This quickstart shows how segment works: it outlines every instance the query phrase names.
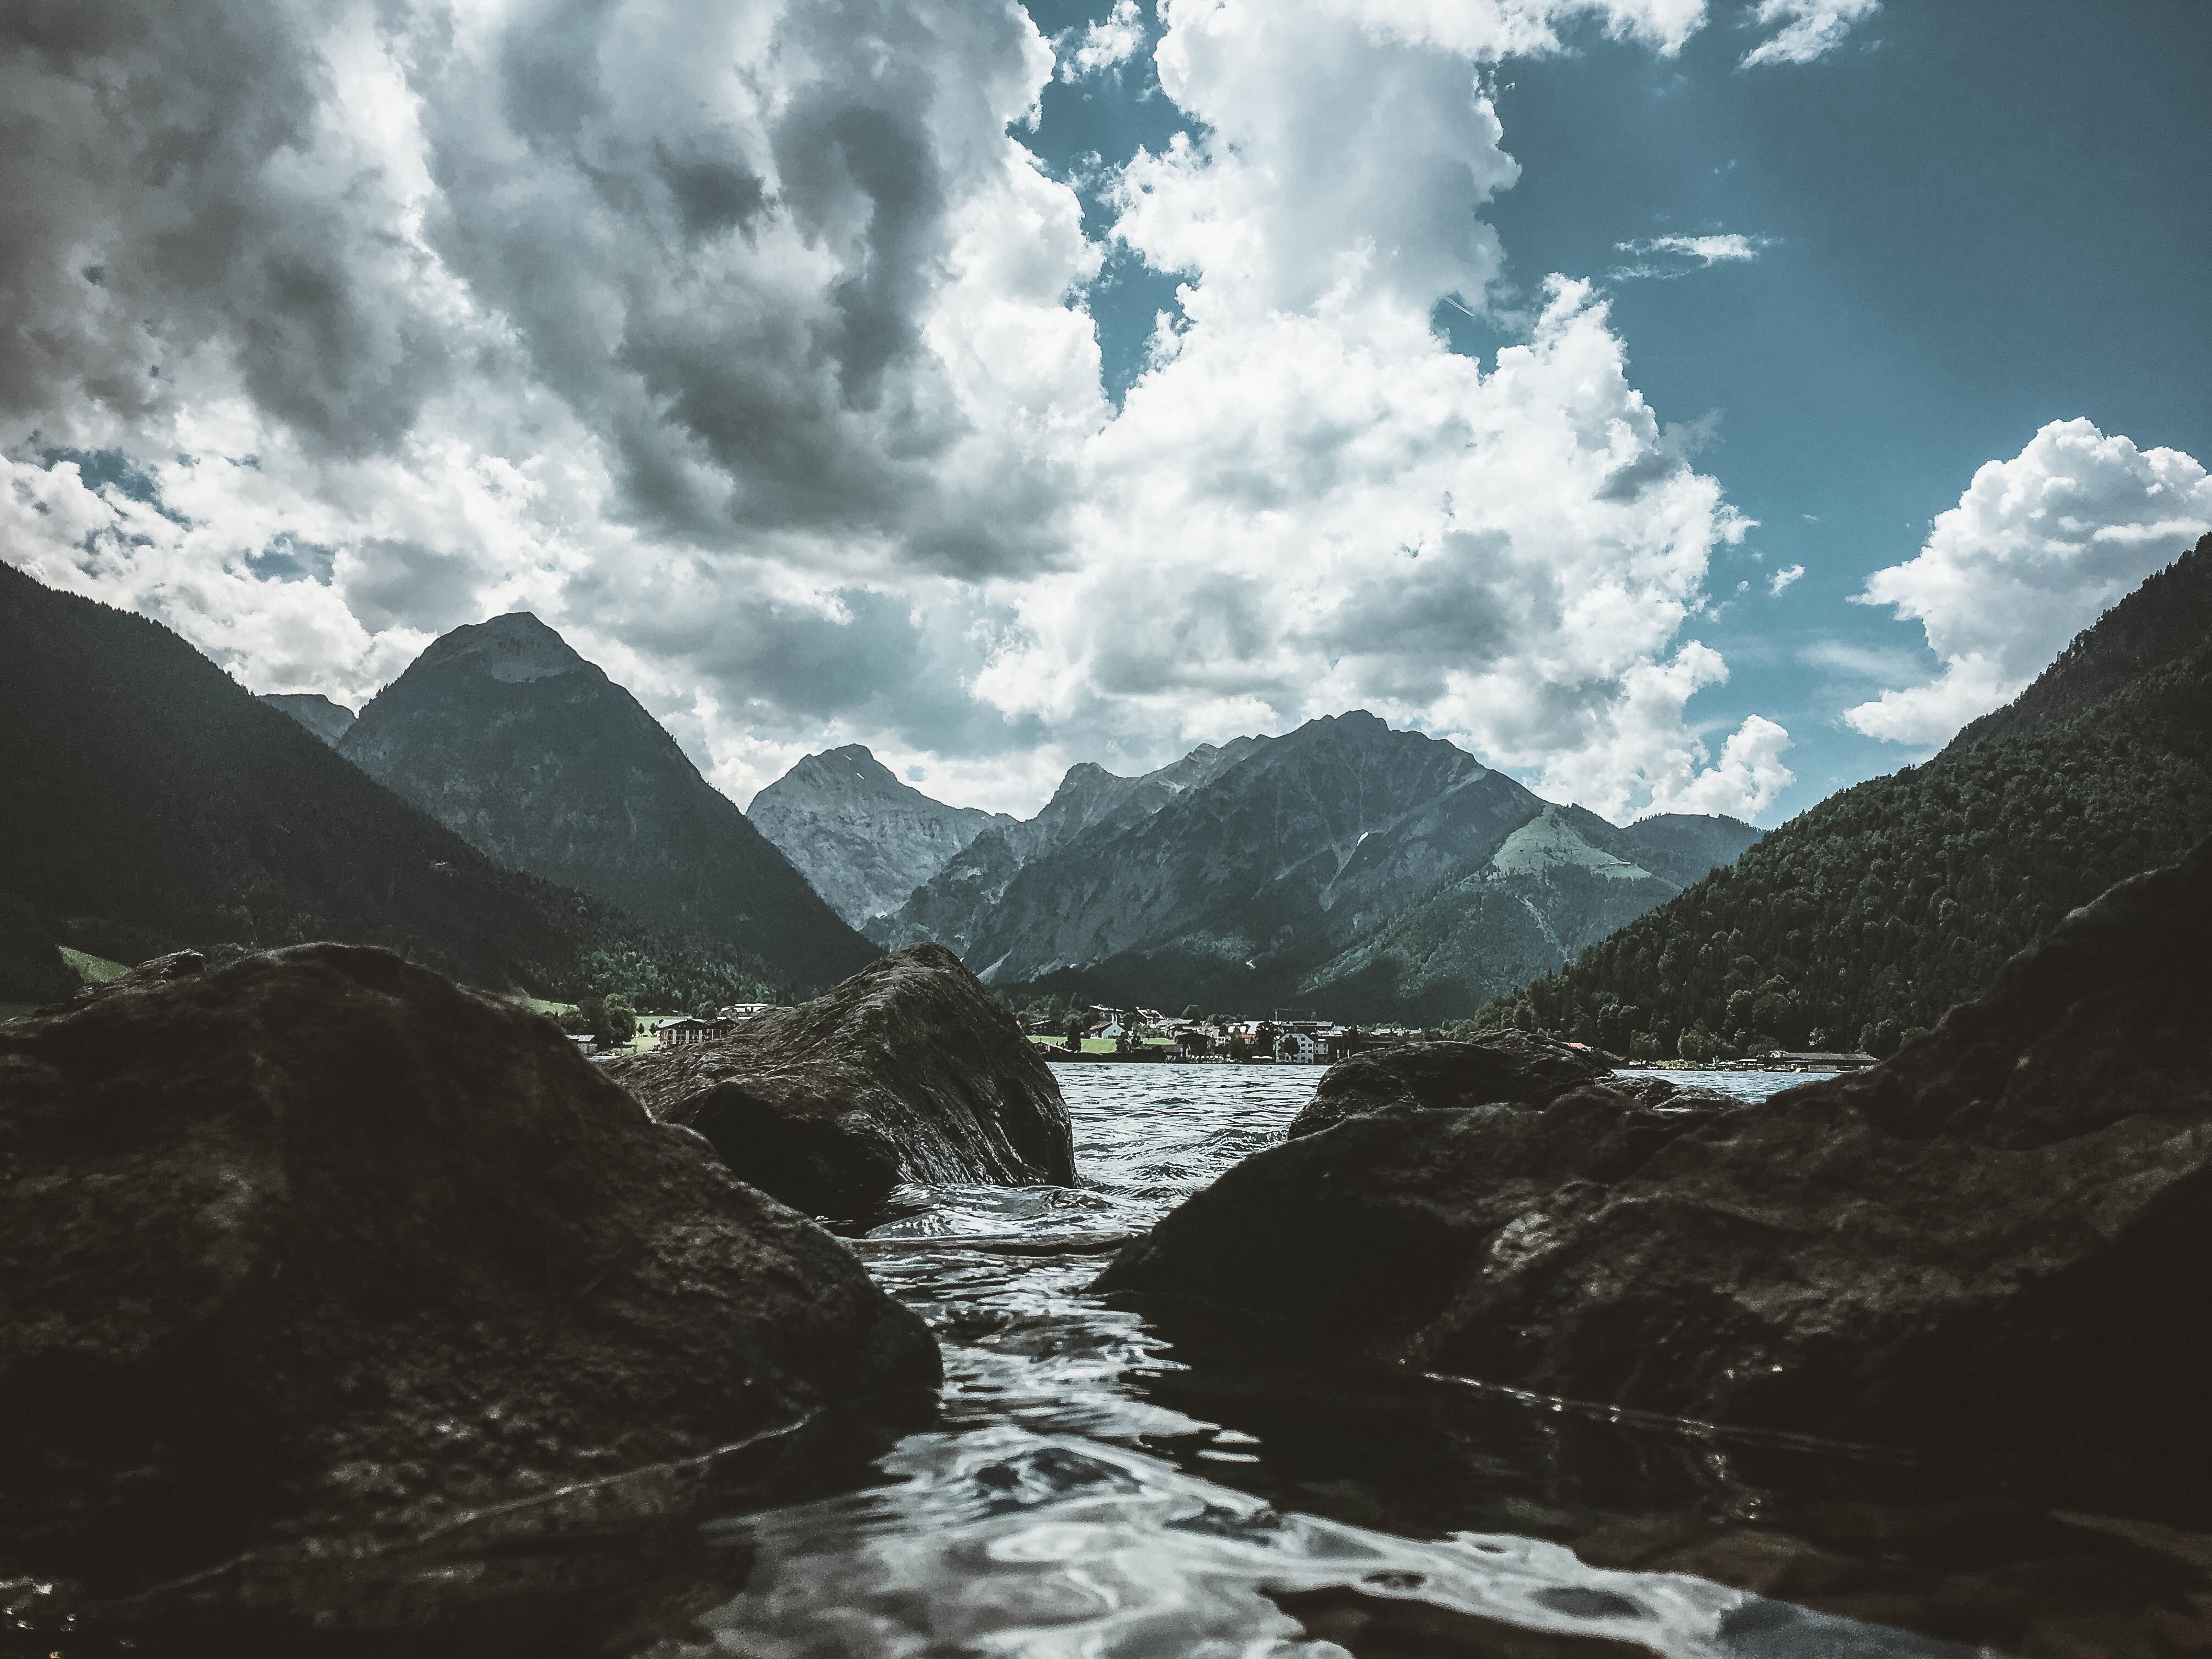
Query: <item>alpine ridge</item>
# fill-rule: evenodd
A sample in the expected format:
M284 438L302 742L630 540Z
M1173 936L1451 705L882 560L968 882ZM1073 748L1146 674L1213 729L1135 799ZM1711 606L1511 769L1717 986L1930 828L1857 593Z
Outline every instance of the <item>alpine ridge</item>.
M1237 739L1137 780L1076 768L1038 820L984 835L874 931L884 939L938 937L990 982L1131 1000L1249 1010L1290 1004L1351 1019L1462 1018L1497 990L1566 960L1580 947L1655 905L1757 838L1751 828L1723 819L1656 818L1624 830L1580 808L1554 806L1444 740L1393 730L1371 713L1319 718L1279 738Z
M344 757L498 862L597 896L651 923L682 929L758 958L798 988L831 983L872 959L876 951L843 923L784 856L728 799L708 783L667 732L627 692L532 614L519 612L453 630L434 641L366 708L338 746Z
M947 805L902 781L864 745L853 744L805 757L753 798L746 816L793 863L844 921L857 927L897 906L986 830L1015 824L1010 815Z

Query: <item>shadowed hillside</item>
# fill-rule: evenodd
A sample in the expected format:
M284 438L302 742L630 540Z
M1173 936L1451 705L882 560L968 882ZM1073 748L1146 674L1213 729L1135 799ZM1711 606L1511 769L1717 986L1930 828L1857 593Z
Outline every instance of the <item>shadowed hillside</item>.
M614 989L662 1007L762 995L772 981L757 963L644 927L614 907L495 864L369 778L289 715L258 700L175 634L150 620L47 588L13 568L0 565L0 844L7 852L6 883L63 942L127 962L184 945L219 951L325 939L385 945L455 977L560 998Z
M1493 1001L1480 1018L1578 1036L1618 1051L1698 1059L1730 1048L1864 1047L1887 1055L1911 1029L1931 1026L1956 1002L1981 993L2008 956L2122 878L2174 860L2212 828L2212 643L2199 629L2196 644L2066 721L2014 720L2021 733L1954 748L1929 763L1846 789L1774 831L1741 860L1580 955L1571 966ZM2100 624L2073 646L2059 666L2111 662ZM2039 708L2063 708L2075 694L2057 670L2040 682ZM2120 620L2130 630L2142 619L2139 608Z
M875 957L877 951L842 922L779 850L722 794L707 782L672 738L629 694L529 613L514 613L445 634L366 707L339 744L339 753L499 863L590 893L653 925L681 930L769 963L781 979L814 988L840 980Z

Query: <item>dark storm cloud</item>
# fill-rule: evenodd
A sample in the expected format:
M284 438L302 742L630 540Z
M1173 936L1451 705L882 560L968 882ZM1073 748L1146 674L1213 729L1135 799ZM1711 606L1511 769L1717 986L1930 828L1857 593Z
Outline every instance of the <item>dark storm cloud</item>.
M0 337L0 411L64 427L86 405L127 419L149 414L174 393L174 360L211 338L227 343L250 396L311 441L349 450L383 447L404 432L446 365L440 332L388 307L379 292L396 252L359 198L374 182L322 178L305 166L330 78L299 11L275 3L176 5L160 0L34 0L0 9L0 103L9 112L0 150L0 279L16 325Z
M942 754L989 755L1029 746L1046 735L1035 718L1009 719L965 696L961 683L981 664L982 648L972 635L932 630L906 598L864 588L845 588L830 596L835 611L721 592L715 605L661 615L626 629L632 643L669 660L681 660L714 686L726 712L755 734L772 738L807 738L832 721L890 734L909 745Z
M32 0L0 11L0 283L17 325L0 338L0 414L70 439L73 422L144 421L220 387L208 377L233 372L258 411L327 453L383 453L416 430L430 398L454 390L494 420L550 388L605 445L624 488L615 509L642 527L712 548L761 531L860 538L894 560L966 575L1031 568L1055 556L1058 480L1030 478L1018 458L972 491L945 477L947 453L973 434L924 328L948 277L956 174L971 180L1004 132L994 90L1019 81L1031 40L1016 8L832 0L792 7L760 48L745 15L714 0L659 7L651 28L620 0L545 0L518 8L481 39L433 6L386 5L349 50L398 79L362 87L335 43L352 23L307 0ZM431 193L417 202L411 161L359 118L418 122Z
M425 633L441 633L460 624L481 620L480 588L491 572L476 557L439 551L404 538L376 538L360 544L342 584L349 609L362 625L374 631L398 626Z
M637 520L711 545L736 528L881 535L922 565L973 575L1033 562L1048 550L1035 528L1049 494L1006 480L1037 513L983 512L945 489L935 468L969 429L922 337L950 252L945 107L975 97L974 82L1019 63L1024 35L1017 12L963 6L896 7L858 0L799 6L778 23L769 61L790 76L749 137L723 108L628 78L618 9L601 0L556 0L514 18L500 46L496 108L529 155L519 171L463 84L432 100L432 170L442 190L427 223L431 243L478 298L512 322L538 373L610 441ZM703 2L669 20L672 32L711 44L726 12Z

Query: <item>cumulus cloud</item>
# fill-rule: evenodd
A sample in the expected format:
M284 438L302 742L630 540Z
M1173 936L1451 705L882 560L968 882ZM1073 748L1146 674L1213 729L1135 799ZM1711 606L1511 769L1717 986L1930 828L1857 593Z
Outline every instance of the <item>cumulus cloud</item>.
M1117 0L1108 17L1092 22L1079 33L1070 31L1060 65L1061 78L1072 82L1103 71L1115 69L1138 54L1146 44L1145 21L1135 0Z
M1812 63L1839 46L1855 26L1880 10L1880 0L1759 0L1747 18L1750 27L1778 29L1743 56L1740 67L1748 69L1764 64Z
M1805 568L1802 564L1794 564L1774 572L1769 581L1770 595L1778 597L1790 586L1804 575Z
M1617 278L1674 277L1717 264L1751 262L1772 241L1769 238L1732 233L1694 235L1675 234L1617 243L1616 250L1638 257L1638 264L1618 268L1609 274Z
M2044 426L2014 459L1984 464L1955 507L1937 516L1923 549L1911 561L1875 572L1856 602L1890 606L1900 619L1919 622L1942 670L1932 681L1889 690L1845 712L1847 723L1870 736L1914 745L1940 744L1971 720L2015 696L2078 631L2212 528L2212 478L2193 458L2170 448L2140 449L2125 435L2106 435L2085 418Z
M1488 372L1431 332L1440 300L1487 312L1504 260L1482 210L1517 177L1484 78L1506 56L1553 51L1575 21L1671 53L1704 21L1705 0L1180 0L1161 6L1158 76L1190 131L1106 180L1107 240L1089 240L1075 191L1046 175L1019 137L1054 73L1098 73L1142 50L1152 25L1130 0L1055 52L1019 10L937 0L834 0L732 9L708 0L516 0L504 6L120 0L98 8L20 8L0 22L0 84L18 135L0 156L0 271L20 324L0 339L0 510L12 562L171 623L259 690L319 690L356 702L455 621L527 605L633 687L740 800L807 747L867 740L954 798L1026 809L1072 759L1142 767L1186 744L1359 706L1463 740L1488 759L1605 811L1760 809L1786 779L1780 730L1751 720L1710 756L1685 709L1726 665L1683 630L1700 610L1709 556L1747 528L1626 380L1623 347L1592 289L1562 277ZM1181 307L1118 412L1103 396L1086 295L1109 245L1182 279ZM1728 237L1665 239L1664 257L1705 264L1745 257Z

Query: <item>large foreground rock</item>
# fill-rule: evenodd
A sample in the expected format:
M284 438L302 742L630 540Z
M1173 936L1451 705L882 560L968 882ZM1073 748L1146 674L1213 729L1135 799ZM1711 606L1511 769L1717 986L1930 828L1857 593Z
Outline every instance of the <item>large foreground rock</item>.
M702 1133L741 1178L811 1214L850 1220L876 1211L898 1183L1073 1184L1074 1174L1071 1127L1055 1079L1009 1012L944 946L922 943L890 953L810 1003L759 1015L717 1043L611 1062L608 1070L658 1116Z
M1529 1033L1508 1029L1473 1039L1425 1042L1382 1048L1332 1066L1285 1133L1295 1139L1351 1118L1389 1106L1463 1107L1497 1103L1541 1105L1575 1087L1610 1077L1610 1067L1576 1047Z
M1275 1323L1294 1340L1553 1394L1721 1421L1882 1441L2033 1449L2203 1467L2212 1451L2212 1419L2202 1408L2212 1344L2212 842L2177 866L2124 882L2009 963L1992 992L1881 1067L1789 1091L1757 1107L1656 1110L1602 1085L1575 1089L1541 1108L1393 1106L1249 1158L1123 1252L1098 1288L1158 1295L1162 1312L1233 1310Z
M64 1577L104 1596L207 1567L244 1550L326 1559L373 1552L478 1514L847 1411L868 1419L935 1385L939 1361L922 1322L884 1295L841 1242L733 1178L691 1138L657 1125L547 1023L373 950L315 945L196 974L179 957L83 1003L0 1026L0 1577Z

